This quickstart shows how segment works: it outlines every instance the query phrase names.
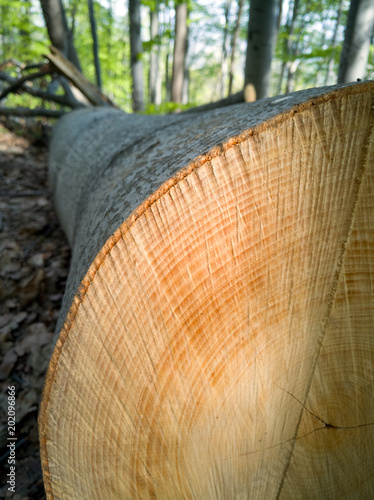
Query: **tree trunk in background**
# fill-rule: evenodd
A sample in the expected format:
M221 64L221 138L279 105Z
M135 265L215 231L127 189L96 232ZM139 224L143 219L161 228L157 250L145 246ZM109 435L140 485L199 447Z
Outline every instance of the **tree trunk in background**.
M226 91L228 72L228 50L227 43L229 27L229 17L231 2L231 0L226 0L224 6L224 10L225 24L223 30L222 52L221 55L221 69L220 92L220 96L222 100L226 95Z
M190 75L190 71L188 67L186 67L184 73L183 89L182 96L182 103L184 104L188 104L189 100L189 93Z
M293 11L291 20L289 24L289 28L287 42L287 57L292 60L288 60L286 64L287 72L287 76L286 93L291 93L294 89L294 76L298 66L298 62L291 57L295 57L297 52L297 40L295 40L295 28L296 20L298 15L299 7L299 0L294 0L293 7Z
M240 28L240 24L243 7L244 0L238 0L238 10L235 25L234 31L232 36L231 45L230 63L229 70L229 83L228 96L232 95L233 91L234 70L235 66L235 60L237 41Z
M179 103L183 103L183 86L186 64L188 33L187 25L188 13L187 2L176 3L175 8L175 35L173 57L173 67L171 89L171 101Z
M370 499L374 490L373 462L374 310L374 230L374 182L372 108L374 81L340 87L314 88L284 96L209 112L160 116L129 115L115 109L99 108L72 112L56 125L50 151L50 175L56 210L73 248L71 268L56 332L57 338L48 371L39 416L41 459L47 500L232 499Z
M143 63L141 58L142 52L141 30L140 7L140 0L129 0L129 12L130 34L131 69L132 75L132 91L133 111L140 111L144 110L144 90Z
M342 14L343 6L343 0L340 0L338 10L336 23L332 39L331 38L330 46L333 49L331 53L330 57L328 61L327 70L325 80L325 85L332 84L333 75L334 71L334 67L336 47L336 42Z
M161 104L161 89L160 64L160 45L158 40L157 44L152 47L150 51L149 83L149 94L150 102L157 105ZM159 33L159 1L155 1L155 9L150 11L150 34L151 40L155 40Z
M88 0L89 16L90 23L93 43L94 67L95 65L96 82L98 87L102 89L101 70L100 68L99 51L96 24L94 10L93 0Z
M278 0L252 0L250 3L250 9L248 29L248 36L246 60L245 71L245 86L250 85L254 87L257 99L262 99L268 96L270 87L271 66L274 48L276 40L279 3Z
M370 45L370 41L373 33L374 17L374 4L373 0L352 0L349 9L344 41L341 56L338 78L338 83L351 82L365 77Z
M287 36L284 37L282 46L283 52L281 69L276 94L281 94L283 81L285 73L287 77L285 93L289 93L294 85L293 78L298 65L298 63L292 60L292 55L296 54L297 49L296 46L296 42L294 39L295 24L298 12L299 4L299 0L294 0L292 7L289 5L286 26ZM279 4L282 8L283 3ZM292 16L291 13L291 8L292 8Z
M49 37L53 46L60 50L64 55L68 59L81 71L81 66L73 42L73 38L68 26L62 0L40 0L41 6Z
M279 0L278 10L277 25L277 37L278 35L280 30L282 18L283 10L283 4L284 0Z

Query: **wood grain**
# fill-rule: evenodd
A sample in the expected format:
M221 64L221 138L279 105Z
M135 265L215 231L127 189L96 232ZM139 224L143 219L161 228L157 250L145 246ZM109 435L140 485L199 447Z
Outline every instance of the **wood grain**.
M110 167L93 188L92 172L103 167L102 158L82 171L69 207L64 208L69 195L61 196L67 161L53 171L58 208L74 246L73 272L82 281L62 325L51 360L39 418L44 478L48 499L264 499L369 498L374 485L373 328L374 252L373 83L318 91L290 96L294 107L272 108L269 100L262 107L272 111L246 128L244 115L251 109L260 109L258 103L239 106L201 116L172 118L172 128L149 135L154 122L141 131L134 129L125 146L118 146ZM191 151L205 143L209 152L180 166L175 144L187 150L199 127L202 135ZM100 229L97 219L106 204L111 206L110 236ZM142 164L149 166L149 178L142 174L136 185L121 193L127 178L142 171ZM228 121L225 141L215 141L223 117ZM163 157L167 166L163 183L156 174ZM146 149L154 141L161 141L159 154ZM54 144L64 137L62 124ZM92 261L86 257L95 250L99 253ZM170 149L168 157L160 155L163 149ZM152 184L153 193L147 194L147 183ZM139 146L131 148L137 133ZM118 118L129 123L137 117ZM139 192L131 202L132 188ZM83 251L84 238L91 249ZM237 119L237 135L232 134Z

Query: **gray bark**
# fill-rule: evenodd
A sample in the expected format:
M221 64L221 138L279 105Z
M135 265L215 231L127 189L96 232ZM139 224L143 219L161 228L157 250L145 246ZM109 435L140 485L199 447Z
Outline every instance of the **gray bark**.
M89 14L90 23L93 43L94 66L95 66L96 81L98 88L102 88L101 72L99 56L99 47L97 35L96 22L94 12L93 0L88 0Z
M129 11L130 33L131 68L133 85L132 86L132 91L133 111L140 111L144 110L144 91L143 68L143 63L141 58L142 52L141 30L140 7L140 0L129 0Z
M188 104L189 100L189 89L190 77L190 73L189 68L186 68L184 74L183 88L182 97L182 103L184 104Z
M173 58L173 66L171 90L171 101L179 103L183 103L183 87L186 64L188 33L187 24L188 14L187 3L177 3L175 7L175 36Z
M248 29L248 35L247 50L245 70L245 85L250 84L254 86L257 99L263 99L269 95L272 58L277 34L277 27L279 4L278 0L269 0L265 2L262 0L252 0L250 4L250 9Z
M78 56L73 43L73 36L68 27L62 0L40 0L44 18L51 43L62 52L67 59L68 59L82 72Z
M341 57L338 78L338 83L354 81L364 78L366 70L369 52L370 42L373 33L374 19L374 4L373 0L351 0L348 16L347 23Z
M203 153L233 137L237 136L302 103L331 91L335 92L338 87L326 87L297 92L285 96L272 98L260 102L239 104L207 112L158 116L130 115L112 108L94 108L72 112L58 122L52 139L50 157L50 178L55 197L55 206L69 240L73 247L72 265L56 332L60 331L75 294L90 265L107 240L141 203L149 197L164 183L169 180Z

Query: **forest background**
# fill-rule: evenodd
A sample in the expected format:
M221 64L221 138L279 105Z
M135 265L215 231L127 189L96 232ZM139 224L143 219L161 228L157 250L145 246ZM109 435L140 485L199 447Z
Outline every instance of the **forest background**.
M248 51L251 27L250 9L261 8L273 13L267 17L267 26L254 26L252 13L252 32L261 31L266 43L271 46L271 71L267 87L256 98L281 94L311 87L336 84L341 65L343 44L348 20L354 6L356 18L355 23L364 45L365 73L356 76L361 79L374 79L374 59L373 34L374 2L367 0L277 0L258 1L236 0L189 0L185 2L150 0L51 0L0 0L0 85L2 89L35 70L34 64L42 61L51 41L78 67L89 81L96 83L117 106L129 112L133 110L149 113L160 113L187 108L218 100L241 91L248 80ZM67 97L66 89L56 73L39 79L33 78L15 92L0 98L2 106L7 108L22 107L40 109L41 97L43 110L68 110L66 105L48 99L52 94ZM363 18L366 24L360 26L359 8L364 9ZM252 60L252 72L262 73ZM260 59L264 59L260 46Z

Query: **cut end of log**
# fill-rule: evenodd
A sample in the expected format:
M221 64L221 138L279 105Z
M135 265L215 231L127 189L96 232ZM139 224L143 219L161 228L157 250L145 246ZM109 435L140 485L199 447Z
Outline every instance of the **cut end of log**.
M206 153L163 180L162 185L144 199L107 240L89 268L75 296L52 355L39 418L43 473L48 499L189 499L262 498L270 499L369 498L374 486L374 334L374 192L373 83L343 87L299 102L297 107L273 114L271 101L262 101L269 112L257 124L228 137ZM124 159L133 159L135 166L158 147L157 130L133 153L127 148L122 164L117 153L100 180L95 206L108 202L114 189L133 173ZM172 131L188 145L188 130L234 116L225 110L210 118L190 117L187 125L180 116ZM88 204L84 216L76 203L74 251L79 262L79 234L86 232L88 217L97 218ZM123 199L141 191L141 184L131 184ZM99 223L91 220L92 238L99 233ZM250 107L237 108L237 113L249 114ZM116 204L126 206L116 195Z
M246 86L245 84L244 93L244 101L247 102L252 102L256 101L256 90L254 85L250 83L249 82Z

